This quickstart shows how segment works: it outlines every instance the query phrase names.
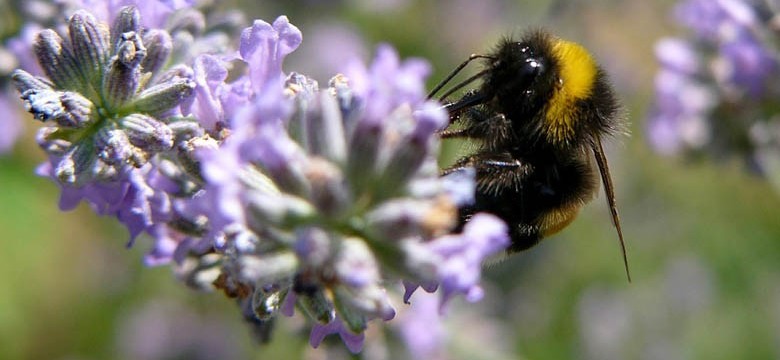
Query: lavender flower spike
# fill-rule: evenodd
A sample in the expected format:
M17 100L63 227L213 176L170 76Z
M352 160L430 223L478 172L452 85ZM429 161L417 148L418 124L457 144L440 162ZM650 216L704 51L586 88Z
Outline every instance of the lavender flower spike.
M53 178L62 188L61 209L71 209L84 199L100 214L114 216L130 230L130 243L144 231L158 239L145 260L150 266L174 260L176 275L189 286L200 289L217 289L238 302L242 314L261 340L267 340L279 315L304 316L311 322L310 344L317 348L328 334L339 334L350 351L361 352L366 330L373 320L390 321L397 315L389 293L394 283L419 284L429 291L441 288L441 307L456 294L475 302L482 295L479 283L482 260L508 246L504 223L489 214L476 214L459 235L453 233L459 220L457 207L473 201L474 171L468 169L441 178L438 167L439 141L435 133L450 121L440 103L426 100L424 80L431 68L421 59L401 60L389 45L379 46L374 64L350 63L345 74L334 76L325 89L303 74L283 72L282 61L302 43L302 33L283 16L270 23L257 20L241 34L237 56L220 51L197 54L175 47L180 39L203 31L205 18L188 10L171 19L173 35L162 29L148 29L137 7L123 7L110 26L82 9L70 17L67 35L44 29L34 45L45 79L18 69L12 78L28 111L45 124L37 139L50 160L38 168L40 174ZM245 61L246 74L228 74L229 61ZM176 61L183 53L188 61L185 65Z
M656 151L665 155L693 155L697 158L704 156L720 159L733 157L744 161L747 169L769 178L773 183L780 183L778 173L774 170L780 158L777 151L780 138L775 131L766 130L776 128L778 122L776 100L780 94L776 80L780 70L780 56L777 51L778 35L775 21L780 13L776 5L770 2L738 0L684 0L675 7L674 15L679 23L690 30L688 35L659 41L656 46L656 56L661 66L655 78L655 104L649 115L648 132L649 141Z
M268 324L291 295L299 307L314 323L310 343L316 347L327 334L338 333L352 352L361 350L363 333L372 319L390 320L396 315L385 287L388 278L421 284L439 284L444 302L456 294L466 294L471 301L478 299L480 261L509 244L503 223L489 215L477 215L460 235L449 235L457 221L457 205L471 200L474 186L473 172L467 171L441 179L436 161L439 143L434 133L449 121L441 105L425 100L423 81L429 67L419 59L401 61L391 47L381 46L375 63L369 69L354 63L350 76L334 76L326 90L320 90L314 81L297 73L282 74L281 59L297 45L299 33L282 17L271 25L259 22L243 33L241 54L248 62L254 98L230 120L231 134L219 148L199 153L207 195L200 198L203 215L212 220L210 233L222 266L214 284L229 296L254 305L258 321ZM207 86L213 89L224 86L216 83Z
M181 150L191 147L193 138L205 136L203 129L191 127L192 120L181 117L178 108L192 93L196 84L187 76L193 72L185 65L177 65L168 70L161 66L169 60L173 45L171 36L163 30L148 31L141 26L142 20L136 7L123 7L119 12L112 26L102 22L85 10L76 11L68 21L67 34L60 34L50 28L39 32L32 47L46 77L35 76L23 70L15 70L12 79L28 111L45 124L38 134L39 145L48 155L49 163L39 167L39 174L50 177L62 188L60 208L64 210L72 209L81 199L87 201L98 214L116 216L130 231L130 243L140 233L170 234L159 227L175 221L176 227L187 228L171 197L192 191L193 180L197 179L193 166L185 167L171 180L176 186L161 187L154 183L163 176L158 168L165 158L175 162L189 157ZM179 235L161 236L162 240L185 237Z
M70 150L53 158L56 179L69 186L81 186L94 179L111 181L113 174L122 173L124 166L142 167L156 152L168 150L172 147L172 132L168 125L154 117L177 106L181 100L189 95L195 86L189 79L170 77L165 84L150 84L165 89L154 92L166 95L156 97L154 106L149 105L148 95L142 89L142 62L146 56L146 49L139 35L138 14L134 8L125 8L116 21L122 25L113 28L122 34L110 34L107 25L99 22L86 11L76 12L70 20L70 41L66 42L53 30L42 31L35 43L36 54L51 82L37 78L22 70L17 70L12 77L28 109L37 119L55 126L54 130L45 130L45 139L58 138L69 142ZM146 131L155 132L144 135L138 134L137 120L142 118ZM122 139L140 139L139 136L156 141L130 141ZM140 93L145 94L136 102L135 97ZM87 134L100 134L97 139ZM115 43L107 43L113 38Z

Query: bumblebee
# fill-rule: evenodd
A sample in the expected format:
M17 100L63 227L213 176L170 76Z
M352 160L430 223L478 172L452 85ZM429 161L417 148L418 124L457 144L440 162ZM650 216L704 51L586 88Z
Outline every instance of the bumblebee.
M475 150L444 170L443 175L469 167L476 169L476 191L474 204L459 209L462 226L475 213L484 211L498 216L508 224L511 240L510 253L522 251L535 245L542 239L560 231L572 222L582 207L596 196L601 178L614 225L618 235L627 276L630 281L626 251L615 199L614 189L602 145L602 138L624 131L621 108L605 73L588 52L578 44L555 37L541 30L528 32L518 40L509 37L502 40L492 53L483 55L473 54L431 91L428 97L432 98L466 66L475 59L483 60L483 70L456 85L440 97L450 116L450 125L440 133L440 137L468 139L476 144ZM477 80L481 80L481 86L465 93L460 99L451 102L444 100L451 94Z

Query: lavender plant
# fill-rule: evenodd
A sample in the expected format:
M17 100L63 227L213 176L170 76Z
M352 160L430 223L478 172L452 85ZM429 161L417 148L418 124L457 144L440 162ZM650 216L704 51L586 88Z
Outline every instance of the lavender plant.
M156 239L145 261L150 265L171 263L182 282L197 289L217 289L235 300L258 337L267 341L279 313L291 317L296 309L313 323L310 342L316 348L328 334L338 333L351 352L360 352L367 323L373 319L391 320L396 313L387 291L403 281L407 303L417 287L441 293L441 306L460 293L473 302L483 296L478 284L482 260L508 245L504 223L491 215L477 213L460 233L452 233L457 221L457 206L473 200L473 171L465 170L440 178L436 161L440 145L434 133L447 124L448 116L438 103L425 100L424 79L431 69L420 59L401 60L390 46L380 46L371 66L353 62L324 89L303 74L282 72L282 62L302 41L302 33L282 15L271 24L258 20L241 32L237 53L228 49L224 35L202 39L203 31L189 30L193 19L207 19L190 8L171 13L168 19L144 23L138 6L123 6L110 26L83 9L75 12L68 21L67 34L50 29L39 32L32 47L45 77L16 70L12 78L27 110L43 124L37 140L50 159L38 171L54 180L62 189L60 208L71 209L84 199L97 213L115 217L129 229L130 243L143 232Z
M662 39L656 45L656 56L662 67L656 75L655 104L648 121L648 134L650 142L657 151L663 154L679 154L725 158L733 155L745 160L751 169L766 176L780 189L780 125L778 121L777 100L780 90L775 79L780 69L780 58L777 47L780 34L777 27L780 11L777 2L741 0L688 0L680 3L675 9L675 20L692 31L688 36Z

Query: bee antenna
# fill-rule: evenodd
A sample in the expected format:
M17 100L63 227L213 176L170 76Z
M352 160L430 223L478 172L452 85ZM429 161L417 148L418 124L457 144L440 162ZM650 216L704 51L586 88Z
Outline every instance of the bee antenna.
M600 172L605 191L607 202L611 213L612 219L618 235L621 248L626 275L629 282L631 282L631 277L627 257L627 252L623 236L618 212L616 204L615 193L610 174L607 162L600 139L596 137L596 142L593 146L594 153Z
M433 98L435 94L445 86L462 70L471 62L476 59L494 59L494 57L486 55L476 54L472 54L462 63L457 67L442 81L433 88L426 98L429 100ZM473 77L458 87L458 89L477 78ZM440 98L443 99L454 91L450 91L445 95Z
M448 97L448 96L474 81L479 78L485 75L491 69L486 69L459 83L455 86L443 94L439 99L441 101Z

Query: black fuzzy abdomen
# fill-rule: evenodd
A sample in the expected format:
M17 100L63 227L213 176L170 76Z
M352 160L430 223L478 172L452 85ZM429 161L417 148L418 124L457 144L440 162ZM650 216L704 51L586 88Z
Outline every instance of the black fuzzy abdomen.
M597 185L595 174L588 158L583 155L575 158L555 159L537 156L515 157L516 162L524 164L525 172L523 177L514 176L509 183L496 184L497 172L506 171L486 163L476 164L478 185L474 205L461 209L462 220L467 220L472 214L482 211L494 214L504 220L510 228L511 244L508 252L518 252L531 247L538 243L551 225L541 220L551 212L576 210L592 198Z

